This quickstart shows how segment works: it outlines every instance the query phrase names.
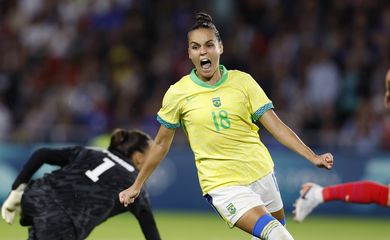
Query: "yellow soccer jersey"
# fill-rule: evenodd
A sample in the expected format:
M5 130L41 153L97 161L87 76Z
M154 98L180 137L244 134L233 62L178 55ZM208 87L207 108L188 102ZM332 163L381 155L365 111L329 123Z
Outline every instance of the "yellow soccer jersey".
M220 68L223 72L221 80L214 86L205 83L196 76L195 70L170 87L164 97L162 107L158 113L157 120L164 126L168 128L177 128L182 126L189 140L191 148L194 153L199 179L203 194L220 187L238 185L246 185L251 183L271 172L274 165L268 150L260 140L258 132L258 127L254 124L265 112L273 107L272 103L261 88L249 74L236 70L227 70L222 64Z

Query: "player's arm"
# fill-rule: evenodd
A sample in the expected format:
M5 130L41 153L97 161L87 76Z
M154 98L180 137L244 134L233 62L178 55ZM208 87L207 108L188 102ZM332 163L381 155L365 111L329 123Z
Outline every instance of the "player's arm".
M333 157L331 153L326 153L321 155L317 155L306 145L303 142L287 125L283 123L272 109L270 109L263 114L259 119L259 121L273 136L277 140L285 146L299 154L314 164L319 167L324 167L328 169L332 168L333 164Z
M386 91L385 89L384 103L386 108L389 109L390 109L390 71L389 69L386 75L385 81L385 85Z
M24 166L22 170L17 177L12 186L12 189L7 198L4 202L1 209L1 213L2 217L8 224L12 224L18 211L20 211L20 205L23 194L28 181L29 181L34 173L45 163L57 165L62 165L66 163L66 157L69 151L65 150L54 150L42 148L33 153L28 161Z
M145 237L145 239L152 240L157 240L161 239L155 220L152 212L150 211L152 210L145 210L143 211L142 211L138 219L140 226Z
M14 182L12 186L12 190L15 190L20 184L28 182L36 171L44 164L47 164L59 166L63 166L67 164L69 160L69 156L72 152L72 149L68 148L60 149L40 148L34 152L24 166Z
M149 202L144 198L141 197L136 200L134 204L129 205L128 208L138 220L139 224L144 235L146 240L159 240L161 239L157 226L152 210L150 207Z
M175 129L169 129L162 125L161 126L150 149L144 164L135 181L132 186L125 190L119 193L119 198L120 202L126 206L129 204L134 202L135 198L137 198L141 190L141 189L145 182L154 170L164 158L168 152L172 142L175 133Z

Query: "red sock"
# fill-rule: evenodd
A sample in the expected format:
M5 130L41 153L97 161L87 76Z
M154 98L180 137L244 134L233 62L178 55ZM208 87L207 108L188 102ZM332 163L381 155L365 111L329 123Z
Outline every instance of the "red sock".
M324 202L330 201L339 200L346 202L367 204L371 203L375 203L382 206L387 206L389 190L388 186L382 185L374 182L368 181L356 181L358 182L353 182L325 187L324 187L322 192L323 196Z

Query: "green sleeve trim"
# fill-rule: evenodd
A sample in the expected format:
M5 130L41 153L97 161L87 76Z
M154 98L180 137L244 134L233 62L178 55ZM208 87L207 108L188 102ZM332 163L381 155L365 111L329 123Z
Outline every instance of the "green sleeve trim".
M258 121L259 118L267 111L274 108L273 104L272 103L268 103L258 109L252 116L252 118L254 122Z
M158 114L156 118L159 123L165 127L169 129L175 129L180 127L180 123L173 124L168 122L164 120L159 116L158 117Z

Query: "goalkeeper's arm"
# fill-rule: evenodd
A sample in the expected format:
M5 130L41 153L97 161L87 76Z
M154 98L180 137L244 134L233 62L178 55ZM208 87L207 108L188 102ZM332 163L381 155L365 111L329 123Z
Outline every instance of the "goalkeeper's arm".
M1 208L1 217L9 224L13 224L16 214L21 211L20 203L27 183L31 178L34 173L45 163L45 151L39 150L34 152L17 177L12 185L12 189L7 198L4 202Z
M12 224L17 213L21 208L20 204L26 185L30 180L33 175L43 164L47 163L52 165L65 166L69 161L69 154L71 153L71 149L63 149L59 150L57 149L41 148L34 152L21 171L15 180L12 186L12 190L2 206L1 211L2 218L9 224Z
M145 196L139 198L132 204L127 207L133 214L137 219L146 240L160 240L161 238L155 220L154 215L151 208L150 207L149 202Z
M45 163L46 155L46 151L42 149L38 149L40 150L35 151L32 155L19 174L12 185L12 189L7 198L4 202L1 209L1 216L8 224L12 224L16 215L21 209L21 201L26 185L31 178L34 173Z
M11 191L9 195L3 204L1 209L1 213L2 217L8 224L12 224L16 215L20 210L20 207L21 199L23 195L26 184L20 184L16 189Z
M46 163L52 165L63 166L69 163L69 157L71 153L72 149L69 148L59 149L42 148L35 151L25 165L17 177L12 186L12 190L15 190L20 184L24 183L28 183L33 175L42 165Z
M44 164L47 163L51 165L64 166L69 163L69 157L72 153L72 148L54 149L44 148L40 148L33 153L30 158L24 166L22 170L17 177L12 185L12 190L3 204L1 208L1 215L8 224L12 224L16 215L16 213L20 211L20 202L22 198L24 190L27 184L36 171Z

